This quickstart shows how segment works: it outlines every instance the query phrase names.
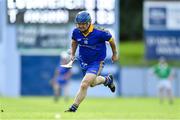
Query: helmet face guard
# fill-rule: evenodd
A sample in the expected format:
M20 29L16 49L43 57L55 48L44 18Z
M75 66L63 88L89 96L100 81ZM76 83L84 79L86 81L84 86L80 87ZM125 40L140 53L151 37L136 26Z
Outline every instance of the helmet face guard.
M76 24L81 23L90 23L91 22L91 18L89 13L85 11L81 11L83 12L79 12L76 16L75 21Z

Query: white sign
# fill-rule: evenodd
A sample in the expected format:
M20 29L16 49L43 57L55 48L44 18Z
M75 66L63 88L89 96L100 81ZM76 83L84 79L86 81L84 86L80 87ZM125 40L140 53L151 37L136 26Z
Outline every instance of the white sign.
M144 4L144 29L162 30L166 29L169 30L176 30L180 29L180 1L146 1Z

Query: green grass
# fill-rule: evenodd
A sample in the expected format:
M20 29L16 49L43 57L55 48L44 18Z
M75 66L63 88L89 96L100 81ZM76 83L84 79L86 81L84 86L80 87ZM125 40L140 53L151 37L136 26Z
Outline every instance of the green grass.
M123 65L127 66L132 65L143 65L144 63L144 47L143 42L123 42L121 43L120 44L120 48L119 46L120 50L119 48L120 52L119 52L120 54L120 64Z
M180 99L176 99L175 103L172 105L170 105L166 102L160 105L158 99L152 98L88 98L84 101L83 102L76 113L64 113L64 110L66 110L72 102L72 100L68 101L70 102L65 102L61 99L57 104L53 102L51 97L24 97L16 99L8 98L0 98L1 109L5 111L0 113L0 119L3 120L171 120L169 119L179 120L180 118Z
M130 41L128 42L121 42L119 46L120 59L119 61L121 66L143 66L141 67L146 66L151 66L157 63L159 61L155 60L145 60L145 49L144 42L142 41ZM179 60L172 60L167 62L172 66L176 67L180 67L180 63Z

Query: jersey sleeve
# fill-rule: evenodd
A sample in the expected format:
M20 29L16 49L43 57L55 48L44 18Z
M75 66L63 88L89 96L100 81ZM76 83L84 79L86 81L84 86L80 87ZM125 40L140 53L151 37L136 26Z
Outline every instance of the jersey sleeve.
M71 37L73 40L77 41L76 36L76 30L74 29L72 33L72 37Z
M103 31L102 32L101 37L103 41L110 41L112 38L112 36L110 32L106 30L105 30Z

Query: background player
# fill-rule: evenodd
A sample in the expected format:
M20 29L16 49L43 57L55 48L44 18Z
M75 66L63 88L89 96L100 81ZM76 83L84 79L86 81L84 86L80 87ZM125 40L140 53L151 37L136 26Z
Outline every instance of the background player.
M172 85L173 76L172 72L173 73L171 68L169 66L165 59L166 58L161 57L158 64L153 67L153 73L155 74L159 81L158 82L158 92L160 99L161 104L164 100L164 98L166 95L168 99L170 104L174 103L173 102L173 98Z
M61 52L63 53L59 56L61 57L60 64L56 69L53 77L51 81L54 93L54 99L56 103L59 99L59 96L62 95L64 95L66 101L68 100L69 86L69 80L71 76L71 70L69 68L65 68L60 66L62 64L67 64L69 61L69 55L65 52Z

